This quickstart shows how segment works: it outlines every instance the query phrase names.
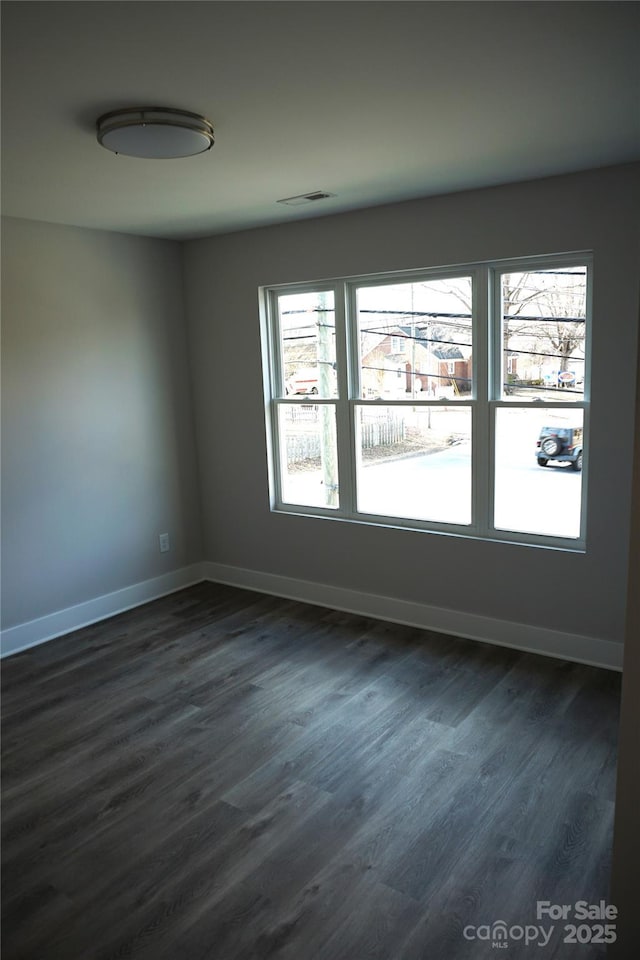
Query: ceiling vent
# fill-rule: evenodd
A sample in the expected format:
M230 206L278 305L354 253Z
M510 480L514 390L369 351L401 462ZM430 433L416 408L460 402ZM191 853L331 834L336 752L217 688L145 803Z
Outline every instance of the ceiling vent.
M330 198L336 195L323 191L314 191L309 193L295 196L278 200L278 203L294 206L303 205Z

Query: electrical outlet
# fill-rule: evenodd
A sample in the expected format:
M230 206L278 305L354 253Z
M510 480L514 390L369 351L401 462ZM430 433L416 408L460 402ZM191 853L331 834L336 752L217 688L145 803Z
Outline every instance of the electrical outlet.
M159 535L159 540L160 552L168 552L170 549L169 533L163 533Z

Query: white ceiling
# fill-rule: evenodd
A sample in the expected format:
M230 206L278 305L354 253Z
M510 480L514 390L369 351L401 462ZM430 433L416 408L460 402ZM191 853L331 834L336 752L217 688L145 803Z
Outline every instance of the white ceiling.
M143 0L124 2L20 2L2 2L3 66L3 213L13 216L163 237L196 237L411 198L625 162L640 159L640 4L633 2L301 2L190 2ZM210 152L189 159L150 161L113 155L95 142L95 118L106 110L135 105L173 106L204 114L215 124L216 144ZM277 199L314 190L330 191L336 198L293 209L276 203Z

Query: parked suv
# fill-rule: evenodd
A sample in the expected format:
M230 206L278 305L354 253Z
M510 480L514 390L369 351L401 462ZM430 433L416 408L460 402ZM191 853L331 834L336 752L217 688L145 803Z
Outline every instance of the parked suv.
M570 462L572 469L578 471L582 470L583 444L583 428L569 427L545 426L540 432L536 447L536 454L538 465L545 468L551 460L563 462Z

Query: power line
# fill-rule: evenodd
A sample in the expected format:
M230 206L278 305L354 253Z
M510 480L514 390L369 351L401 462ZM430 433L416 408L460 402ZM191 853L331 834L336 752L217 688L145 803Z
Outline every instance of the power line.
M432 319L444 318L467 319L472 319L472 313L457 313L421 311L416 311L381 309L364 309L359 311L360 314L389 315L404 317L424 317ZM530 322L568 322L585 323L585 317L566 317L517 314L503 314L503 320L514 320ZM453 326L456 324L448 324L444 321L440 324Z
M420 317L437 318L442 317L464 319L471 319L472 313L464 313L436 311L402 310L374 308L362 308L358 310L358 314L368 314L389 315L411 317Z
M456 381L459 383L472 383L472 379L468 377L462 377L451 374L436 374L418 371L407 371L400 368L399 375L399 379L408 375L414 377L431 379ZM385 373L393 375L399 371L387 367L383 367L364 365L360 368L363 372L364 370Z
M585 363L585 358L575 358L563 353L555 353L540 351L529 351L504 347L503 352L513 355L523 355L558 358L565 358L575 363Z
M407 336L402 339L415 340L419 345L428 344L441 344L445 346L454 346L471 348L471 344L467 341L463 342L421 337L411 337ZM282 337L283 342L288 341L293 341L315 339L315 338L312 334L299 337Z
M434 311L402 310L375 308L358 310L359 315L365 314L381 316L388 316L412 318L421 317L441 321L440 325L454 326L457 324L447 324L445 319L472 320L472 313L466 313ZM502 320L538 323L542 322L567 323L586 323L586 317L551 316L518 314L503 314ZM291 315L296 314L307 314L311 312L324 313L328 311L314 310L292 310L283 312ZM296 329L304 329L315 328L319 325L315 321L308 324L300 325ZM325 323L325 325L335 329L335 325Z
M512 355L533 356L557 358L567 358L567 354L561 353L557 353L541 350L527 350L511 347L504 346L503 351ZM404 339L411 340L415 340L419 345L428 344L438 344L443 346L460 347L472 347L468 342L444 340L433 338L413 337L405 336ZM313 335L307 335L304 337L297 337L283 338L283 341L288 340L314 339ZM584 358L580 358L568 357L573 363L585 363ZM442 357L441 360L469 359L463 357ZM575 342L584 340L584 337L574 337L571 339Z

